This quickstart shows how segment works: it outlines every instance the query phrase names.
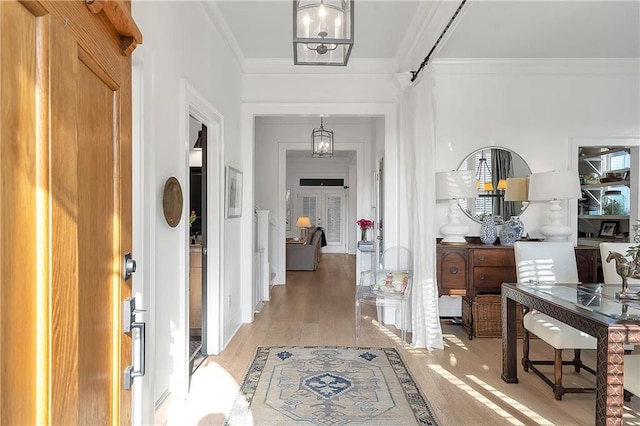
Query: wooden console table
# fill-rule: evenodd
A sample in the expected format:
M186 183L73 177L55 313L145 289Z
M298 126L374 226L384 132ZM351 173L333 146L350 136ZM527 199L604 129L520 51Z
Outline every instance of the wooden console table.
M492 245L488 246L481 243L477 237L468 237L469 244L461 246L437 244L436 251L437 262L436 269L439 295L462 296L464 301L468 304L469 312L472 312L472 306L478 295L489 294L500 294L502 282L516 282L515 258L513 246ZM575 249L579 278L582 283L593 283L602 281L602 273L599 264L600 256L598 247L588 246L577 246ZM463 324L469 328L469 338L473 339L473 315L470 315L468 320ZM494 320L499 321L499 317Z

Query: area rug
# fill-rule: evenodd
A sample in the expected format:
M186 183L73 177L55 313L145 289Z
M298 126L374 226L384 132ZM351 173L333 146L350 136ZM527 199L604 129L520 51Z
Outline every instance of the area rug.
M368 425L439 425L432 409L412 378L398 352L392 348L316 347L298 347L278 346L274 347L258 347L255 357L244 379L231 411L225 424L230 426L303 424L325 426L336 426L353 424Z

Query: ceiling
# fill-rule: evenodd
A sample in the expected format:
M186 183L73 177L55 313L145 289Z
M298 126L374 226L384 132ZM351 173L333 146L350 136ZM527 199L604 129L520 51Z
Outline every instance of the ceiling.
M608 0L602 1L573 0L569 1L500 1L468 0L457 20L445 39L435 59L474 58L640 58L640 2ZM241 60L292 60L292 26L293 8L291 0L210 0L205 2L215 20L222 28L222 33ZM350 60L387 59L400 63L435 4L429 0L406 1L396 0L355 0L355 41Z

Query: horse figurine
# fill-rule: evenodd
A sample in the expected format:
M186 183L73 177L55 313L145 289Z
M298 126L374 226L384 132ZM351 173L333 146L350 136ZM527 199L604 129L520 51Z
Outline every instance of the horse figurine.
M636 279L640 279L640 252L636 252L634 258L630 261L623 255L617 252L610 251L606 261L608 264L611 260L615 260L616 264L616 272L622 279L622 296L626 295L628 288L628 278Z

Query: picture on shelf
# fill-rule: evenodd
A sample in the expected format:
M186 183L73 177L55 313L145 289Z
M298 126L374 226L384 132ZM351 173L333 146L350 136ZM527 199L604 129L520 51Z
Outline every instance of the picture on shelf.
M620 222L614 221L603 221L601 224L599 235L600 238L605 237L613 237L616 233L619 223Z

